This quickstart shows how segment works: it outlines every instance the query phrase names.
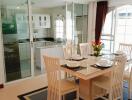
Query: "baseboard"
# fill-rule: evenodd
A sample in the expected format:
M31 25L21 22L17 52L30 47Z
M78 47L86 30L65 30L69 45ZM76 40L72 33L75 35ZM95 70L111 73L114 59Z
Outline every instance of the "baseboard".
M4 86L3 84L0 84L0 89L5 87Z

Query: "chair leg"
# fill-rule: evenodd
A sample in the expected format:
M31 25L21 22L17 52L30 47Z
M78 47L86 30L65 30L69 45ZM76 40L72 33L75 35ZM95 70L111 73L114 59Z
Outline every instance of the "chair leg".
M112 100L112 94L110 90L109 94L109 98L108 96L109 100Z
M128 99L131 99L131 90L130 87L131 89L130 82L131 81L128 81Z
M132 96L130 86L128 89L128 99L132 100Z
M79 100L79 89L77 89L76 94L76 100Z
M62 99L65 100L65 95L64 96L63 94Z

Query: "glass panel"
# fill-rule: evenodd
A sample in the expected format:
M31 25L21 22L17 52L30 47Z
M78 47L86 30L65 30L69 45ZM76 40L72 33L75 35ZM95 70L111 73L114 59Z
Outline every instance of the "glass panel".
M71 3L73 4L68 4L67 7L66 15L67 17L67 28L66 26L67 34L66 32L67 36L67 40L72 40L74 45L78 47L78 54L79 52L79 43L87 42L87 38L88 34L87 35L88 31L87 33L88 21L88 5L86 4L81 4Z
M34 19L32 25L33 23L33 29L34 45L34 62L35 60L34 64L35 76L40 75L46 72L45 67L43 65L43 59L42 55L44 54L44 50L47 48L52 47L50 48L60 45L58 46L62 46L65 41L65 20L66 16L65 11L65 4L64 6L60 6L52 7L53 8L44 5L40 7L39 6L39 5L36 6L35 4L40 3L40 0L38 2L37 0L35 1L33 0L31 1L36 3L33 5L32 6L32 15ZM42 23L44 24L37 24L38 22ZM41 15L41 19L40 17Z
M74 37L77 37L75 39L75 43L79 43L77 44L82 43L83 43L87 42L87 38L88 34L87 34L88 20L88 5L86 4L74 4L74 25L75 23L74 28Z
M30 56L30 45L29 41L28 22L28 15L27 0L23 0L15 1L17 0L12 0L12 2L9 0L3 0L0 4L2 5L0 10L1 10L2 28L3 40L4 50L5 66L6 82L12 81L15 80L20 79L31 76Z

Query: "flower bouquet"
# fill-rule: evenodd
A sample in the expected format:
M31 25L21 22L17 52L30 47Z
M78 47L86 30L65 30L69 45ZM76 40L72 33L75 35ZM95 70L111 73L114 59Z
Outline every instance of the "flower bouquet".
M95 55L96 57L100 55L100 51L102 50L103 44L103 43L99 41L97 42L92 41L92 45L94 53L94 57Z

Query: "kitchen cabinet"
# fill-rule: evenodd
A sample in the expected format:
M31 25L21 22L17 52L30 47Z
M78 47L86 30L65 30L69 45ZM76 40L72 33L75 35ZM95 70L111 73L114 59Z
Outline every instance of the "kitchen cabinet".
M36 15L38 14L32 16L33 26L34 29L45 28L50 28L50 15Z
M50 20L50 15L46 14L36 14L32 15L32 25L34 29L46 28L50 28L51 27ZM23 30L21 29L27 29L29 28L26 26L28 26L28 16L25 14L17 14L16 17L17 31L23 31L24 34L25 31L25 33L29 32L27 30ZM18 32L18 33L22 33L23 32ZM22 27L27 27L25 28Z

